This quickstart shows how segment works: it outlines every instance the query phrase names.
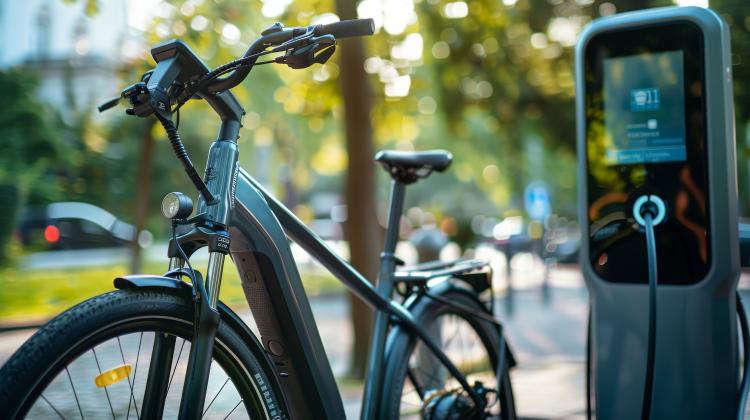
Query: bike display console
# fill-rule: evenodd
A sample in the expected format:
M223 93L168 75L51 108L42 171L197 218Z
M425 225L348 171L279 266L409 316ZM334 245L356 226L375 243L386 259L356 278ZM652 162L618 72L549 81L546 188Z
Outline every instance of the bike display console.
M620 14L595 21L583 33L576 50L578 156L579 160L579 218L582 229L581 267L591 295L591 388L598 419L638 418L643 394L648 330L648 259L641 210L645 205L653 207L659 283L652 418L728 418L737 405L738 353L735 297L739 268L737 229L737 194L731 70L728 26L713 10L692 7L675 7Z

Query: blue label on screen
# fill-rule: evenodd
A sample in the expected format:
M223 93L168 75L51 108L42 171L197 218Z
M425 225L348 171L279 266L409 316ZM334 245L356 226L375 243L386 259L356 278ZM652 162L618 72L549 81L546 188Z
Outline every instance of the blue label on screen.
M652 53L604 59L604 82L605 160L607 164L631 164L681 161L686 160L685 130L683 54L680 50L660 53Z

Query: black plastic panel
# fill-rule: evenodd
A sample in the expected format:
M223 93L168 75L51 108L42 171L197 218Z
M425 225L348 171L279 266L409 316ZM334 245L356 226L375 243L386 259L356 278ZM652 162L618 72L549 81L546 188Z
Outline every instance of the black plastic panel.
M632 214L634 200L645 194L656 194L666 203L666 218L656 229L658 252L659 282L663 284L695 284L705 277L711 265L710 244L705 115L703 38L698 27L687 21L625 31L600 33L587 45L585 61L586 83L585 87L586 123L589 243L592 268L605 281L624 283L647 283L646 239Z

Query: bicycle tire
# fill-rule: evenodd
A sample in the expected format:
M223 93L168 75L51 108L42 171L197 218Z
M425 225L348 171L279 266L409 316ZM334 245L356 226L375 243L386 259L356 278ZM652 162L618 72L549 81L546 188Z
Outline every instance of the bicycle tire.
M394 330L389 338L389 350L385 369L386 373L385 382L388 386L381 404L381 418L394 419L401 417L401 401L405 383L408 379L407 369L419 340L405 329L399 328ZM412 312L418 324L428 330L443 316L447 315L460 317L478 336L490 360L493 370L497 370L499 339L499 334L497 326L485 320L457 311L449 306L423 295L413 307ZM510 420L515 419L515 408L508 367L509 361L505 356L505 368L498 392L497 399L500 405L499 419ZM477 299L471 296L469 291L462 289L450 288L442 292L439 296L472 312L486 312ZM480 416L481 419L493 416Z
M153 289L131 289L111 292L91 298L62 313L43 326L13 354L0 370L0 406L8 419L23 418L53 380L78 358L97 346L117 338L117 343L126 334L139 333L160 332L183 338L183 345L192 337L194 304L188 295ZM251 418L286 419L284 407L279 398L281 394L273 372L266 372L240 332L236 331L229 322L220 322L215 339L213 359L224 371L242 398L238 404L244 403L245 410ZM81 407L73 387L73 391L79 411ZM128 418L130 415L130 399L128 399ZM135 385L131 385L131 397Z

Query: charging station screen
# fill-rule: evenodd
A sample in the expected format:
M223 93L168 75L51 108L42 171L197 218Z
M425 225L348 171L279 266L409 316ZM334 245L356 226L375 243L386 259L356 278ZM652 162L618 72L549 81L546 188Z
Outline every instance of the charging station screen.
M711 241L707 145L703 38L700 29L690 22L676 22L667 24L601 32L591 37L585 46L584 58L585 154L587 216L589 264L598 277L607 282L646 284L648 278L646 240L633 215L634 204L644 196L657 196L664 204L664 220L655 228L660 284L679 285L695 284L705 278L711 266Z
M686 157L683 52L679 50L657 53L650 53L605 59L603 69L604 123L609 138L605 139L606 149L605 160L607 164L617 165L684 161Z

